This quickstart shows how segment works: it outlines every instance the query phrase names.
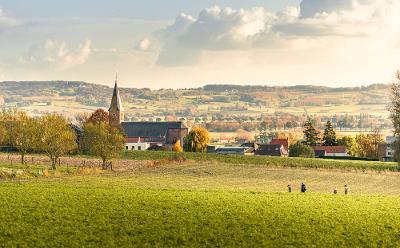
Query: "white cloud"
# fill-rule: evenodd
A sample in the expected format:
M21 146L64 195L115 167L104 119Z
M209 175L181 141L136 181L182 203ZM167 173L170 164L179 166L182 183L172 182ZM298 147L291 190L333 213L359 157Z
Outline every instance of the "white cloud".
M50 39L41 44L32 46L27 56L21 58L20 61L24 63L32 63L41 65L46 64L54 66L60 70L64 70L81 65L85 63L89 57L92 51L91 44L91 40L85 40L77 49L73 50L69 50L65 41L59 41Z
M352 38L356 39L363 38L374 40L383 45L390 43L397 44L400 40L400 0L303 0L299 7L290 7L279 13L271 13L262 8L242 9L236 10L216 6L202 10L197 18L184 14L179 15L173 24L156 33L155 37L161 42L161 51L158 63L162 65L181 64L199 61L192 56L201 56L204 51L247 50L258 48L269 49L279 47L294 48L310 48L320 42L335 47L345 46L347 39Z
M152 44L151 43L150 39L147 37L145 38L139 42L138 46L139 50L144 51L148 51L150 48Z
M159 33L162 38L169 41L174 40L181 45L193 48L214 50L238 48L245 46L252 42L256 36L264 32L270 28L268 24L274 17L274 15L265 11L264 8L259 7L246 10L242 9L238 10L234 10L230 8L222 8L216 6L202 10L196 20L191 15L182 14L178 16L174 23Z
M18 21L15 19L6 14L4 10L0 7L0 31L2 28L14 26L18 24Z

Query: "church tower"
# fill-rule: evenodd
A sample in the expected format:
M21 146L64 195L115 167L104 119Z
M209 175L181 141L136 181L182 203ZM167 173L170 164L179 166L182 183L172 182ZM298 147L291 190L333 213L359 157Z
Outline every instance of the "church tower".
M109 110L109 122L110 126L114 127L118 127L124 120L124 112L122 104L117 83L117 73L116 75L115 85L114 87L113 94Z

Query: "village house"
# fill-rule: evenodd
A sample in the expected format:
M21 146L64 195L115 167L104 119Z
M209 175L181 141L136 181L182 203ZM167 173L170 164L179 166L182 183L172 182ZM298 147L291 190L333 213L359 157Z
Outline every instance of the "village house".
M255 150L255 155L266 156L285 157L287 157L289 154L287 149L281 144L262 144L258 146L257 150Z
M289 139L287 138L283 139L272 139L270 143L270 145L283 145L287 152L288 150L289 152Z
M389 137L386 137L386 143L384 144L380 144L378 148L378 152L379 160L385 162L389 162L393 161L394 150L393 150L392 146L395 141L395 137L391 136L387 136Z
M109 125L116 127L122 127L123 130L126 136L126 142L125 146L127 150L146 150L153 146L160 146L167 150L171 150L174 144L178 141L183 145L184 139L188 133L188 129L183 122L124 122L124 110L116 79L109 111Z
M313 147L315 154L316 157L348 157L349 155L347 152L347 148L344 146L316 146L314 147Z

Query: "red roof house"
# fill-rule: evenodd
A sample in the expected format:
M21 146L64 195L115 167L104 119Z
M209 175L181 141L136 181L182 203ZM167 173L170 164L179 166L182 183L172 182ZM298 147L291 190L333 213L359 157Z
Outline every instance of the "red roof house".
M347 150L345 146L315 146L313 148L315 152L316 156L320 157L327 156L349 156L347 152Z
M285 149L287 152L289 149L289 139L285 138L287 139L272 139L272 142L271 140L270 145L282 145Z

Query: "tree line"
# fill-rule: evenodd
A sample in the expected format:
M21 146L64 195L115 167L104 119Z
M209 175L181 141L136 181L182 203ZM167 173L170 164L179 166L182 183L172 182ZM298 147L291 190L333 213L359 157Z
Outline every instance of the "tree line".
M117 156L124 149L125 138L121 129L110 127L103 113L97 111L85 120L83 120L81 127L75 126L68 122L63 116L56 114L47 114L40 117L30 117L25 112L16 110L3 110L0 114L0 141L1 145L14 148L20 155L22 164L26 164L25 157L27 153L40 153L44 154L50 159L52 168L56 169L57 162L63 155L82 153L93 155L101 158L103 165L103 169L107 169L107 161Z
M371 134L366 134L360 133L354 137L350 136L344 136L340 138L337 138L336 133L330 120L326 123L323 132L315 128L311 120L305 122L303 129L304 139L294 144L290 148L290 156L295 157L314 157L315 155L312 147L319 146L342 146L346 147L349 156L372 159L379 159L379 145L384 143L384 140L378 128L375 128Z
M16 110L4 110L0 112L0 145L13 148L21 155L21 164L26 164L25 157L28 153L41 153L46 155L51 161L52 168L56 170L57 162L63 155L82 154L86 154L98 157L102 160L102 168L107 170L110 166L110 160L119 156L125 148L125 142L126 138L122 126L112 127L109 123L109 114L101 108L90 115L80 115L78 119L79 125L73 125L66 120L63 116L56 114L49 114L39 117L30 117L25 112ZM204 127L196 126L191 129L188 135L184 140L184 144L180 144L179 140L174 144L172 150L176 152L181 152L184 150L190 152L205 152L209 141L209 133Z

